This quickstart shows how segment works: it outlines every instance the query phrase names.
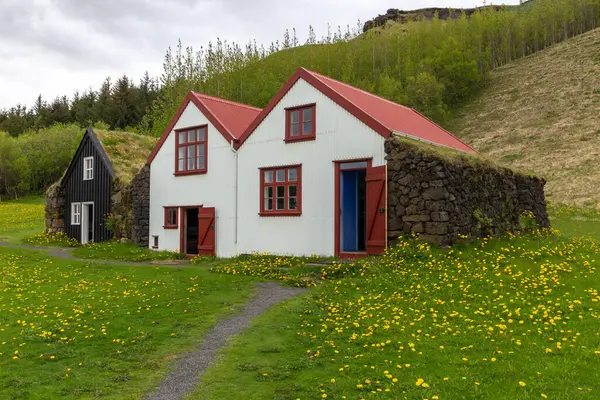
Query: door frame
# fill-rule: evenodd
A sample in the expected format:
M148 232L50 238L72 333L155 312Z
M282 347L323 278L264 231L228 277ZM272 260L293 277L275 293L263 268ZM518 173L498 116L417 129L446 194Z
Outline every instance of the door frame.
M86 244L90 242L90 241L94 242L95 231L94 226L95 228L95 206L93 201L86 202L81 202L81 207L80 242L82 244ZM89 208L90 204L92 207L92 227L91 225L92 232L92 236L91 240L87 235L89 231L89 217L88 219ZM86 236L86 240L84 242L84 232Z
M187 215L186 210L189 209L195 209L193 208L200 209L205 205L201 204L202 205L184 206L178 206L179 211L179 215L180 245L180 254L187 254L185 250L186 236L186 232L187 228L186 221Z
M366 257L367 252L345 253L340 251L340 245L341 217L340 219L341 211L341 202L340 197L341 181L340 177L341 171L341 164L357 162L367 162L366 170L372 166L372 157L367 158L362 158L339 160L333 161L334 165L334 189L335 193L334 208L334 233L335 237L334 244L334 255L343 258L347 258ZM361 170L366 168L356 168L356 170ZM355 169L347 169L351 171Z

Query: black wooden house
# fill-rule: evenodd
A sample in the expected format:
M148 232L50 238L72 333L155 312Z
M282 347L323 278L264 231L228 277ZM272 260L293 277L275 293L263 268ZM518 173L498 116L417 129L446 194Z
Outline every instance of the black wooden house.
M88 127L71 162L62 179L65 203L64 217L65 221L64 231L68 236L77 240L84 244L90 242L99 242L108 240L112 238L112 234L106 226L106 218L111 210L111 192L115 171L103 147L92 129Z

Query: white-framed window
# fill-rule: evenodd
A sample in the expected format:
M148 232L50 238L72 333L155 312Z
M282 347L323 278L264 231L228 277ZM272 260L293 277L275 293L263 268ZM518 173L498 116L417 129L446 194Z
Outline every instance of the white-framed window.
M93 180L93 164L94 158L92 157L85 157L83 160L83 180Z
M71 203L71 225L80 225L81 223L81 203Z

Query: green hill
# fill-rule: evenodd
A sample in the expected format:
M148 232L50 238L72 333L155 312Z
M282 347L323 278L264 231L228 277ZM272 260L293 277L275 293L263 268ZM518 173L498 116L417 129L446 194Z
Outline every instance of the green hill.
M596 29L533 55L508 64L491 72L488 83L475 99L460 109L456 118L451 125L452 131L484 154L498 159L510 167L532 170L546 177L548 181L546 193L549 200L574 204L595 203L600 200L600 169L598 165L600 158L600 29Z

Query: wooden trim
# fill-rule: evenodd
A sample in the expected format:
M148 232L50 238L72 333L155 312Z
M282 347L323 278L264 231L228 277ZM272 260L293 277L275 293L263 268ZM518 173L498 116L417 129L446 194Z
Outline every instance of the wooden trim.
M314 140L316 139L316 103L286 108L285 109L286 116L285 137L284 141L287 143ZM303 111L307 109L312 109L312 114L311 127L312 133L308 135L303 135ZM299 111L298 128L299 129L297 137L291 136L291 113L295 111Z
M164 223L163 228L166 229L177 229L178 227L179 213L179 209L178 207L170 206L164 206ZM170 210L172 210L174 209L176 213L175 220L175 224L169 224L168 218L168 214Z
M386 139L390 137L392 133L391 129L387 127L325 83L314 74L300 66L291 78L290 78L271 100L268 104L248 127L240 137L234 147L238 149L256 129L266 117L277 105L298 80L301 78L357 118Z
M146 163L147 165L151 164L169 135L173 130L176 124L191 101L205 116L209 121L225 139L228 143L237 142L233 135L202 101L196 94L195 92L191 91L185 98L174 116L165 130L149 156Z
M335 187L334 206L335 207L334 214L334 232L335 236L334 241L334 255L344 258L348 254L359 254L357 253L345 253L340 251L340 216L341 212L340 187L340 176L341 170L340 165L344 163L361 162L367 162L366 168L360 168L365 169L372 167L372 158L356 158L358 159L337 160L333 161L335 168L335 172L334 183Z
M179 219L180 241L180 253L184 253L185 249L185 232L186 228L185 219L186 215L185 210L190 209L196 208L199 209L203 207L203 205L196 205L192 206L178 206L179 210Z
M298 164L292 165L270 167L263 167L259 168L259 186L260 190L259 194L260 198L259 205L259 210L258 214L261 216L301 216L302 212L302 164ZM264 192L266 187L273 187L273 210L265 210L265 201ZM276 209L277 205L277 186L284 186L284 203L285 209L281 210ZM289 186L296 186L296 210L289 210ZM288 169L297 169L297 177L296 181L288 181ZM276 171L283 169L285 172L285 181L281 182L277 182L276 175ZM266 184L264 178L267 171L273 171L273 182Z
M208 167L208 135L209 133L208 124L199 125L182 128L174 130L175 138L175 169L174 176L180 176L189 175L206 174ZM188 145L199 146L204 146L204 168L198 168L197 164L198 160L198 156L194 156L194 169L188 170L189 169L179 170L179 148L185 148L185 159L186 167L187 169L188 158ZM204 140L200 141L197 139L191 142L187 142L187 132L194 131L196 135L198 129L205 129ZM186 132L186 142L182 144L179 143L179 137L181 132Z

